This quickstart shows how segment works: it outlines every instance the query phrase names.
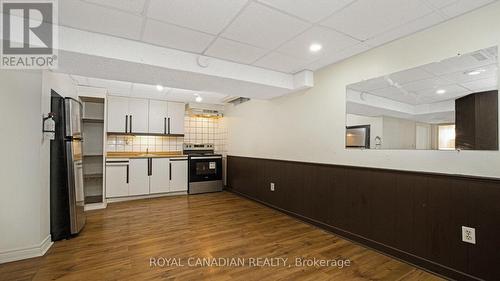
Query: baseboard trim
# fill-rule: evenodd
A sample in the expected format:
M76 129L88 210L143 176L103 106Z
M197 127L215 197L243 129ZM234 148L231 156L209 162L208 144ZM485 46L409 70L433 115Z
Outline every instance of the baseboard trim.
M85 211L90 211L94 210L105 209L107 207L107 203L105 202L101 202L103 203L94 203L85 205L84 208Z
M0 252L0 264L5 263L21 260L37 257L43 256L49 249L53 245L50 234L39 244L31 247L23 248L16 249L3 252Z
M227 191L258 203L275 210L295 218L301 221L327 231L339 236L347 240L380 253L416 267L449 280L471 280L484 281L484 280L468 274L434 262L417 256L373 240L364 237L341 229L290 211L281 208L232 189L225 189Z
M174 192L158 194L150 195L131 196L127 197L125 197L107 198L107 203L112 203L128 201L145 199L149 199L163 197L172 196L187 195L187 191L183 191L181 192Z

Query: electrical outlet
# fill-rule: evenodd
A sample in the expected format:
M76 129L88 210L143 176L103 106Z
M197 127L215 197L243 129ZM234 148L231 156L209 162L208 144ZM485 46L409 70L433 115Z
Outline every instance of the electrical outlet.
M462 241L467 243L476 244L475 228L468 227L464 226L462 226Z
M270 189L273 193L275 190L275 183L270 183Z

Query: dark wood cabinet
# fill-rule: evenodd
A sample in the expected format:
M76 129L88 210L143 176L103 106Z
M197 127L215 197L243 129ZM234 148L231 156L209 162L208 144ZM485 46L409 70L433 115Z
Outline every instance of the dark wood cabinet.
M456 100L455 102L456 126L456 148L464 150L498 150L498 91L490 91L471 94Z

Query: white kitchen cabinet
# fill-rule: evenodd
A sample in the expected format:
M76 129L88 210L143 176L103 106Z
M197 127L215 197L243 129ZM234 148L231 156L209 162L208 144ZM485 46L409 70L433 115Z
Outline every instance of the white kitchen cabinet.
M145 158L145 159L139 158L141 159L130 159L129 163L129 193L128 195L132 196L149 194L149 175L148 173L149 159Z
M110 132L123 133L127 132L128 128L129 103L129 100L125 97L109 96L107 100L108 104L108 108L107 110L108 114L107 123L107 131Z
M185 108L185 104L181 103L173 102L168 102L168 114L167 119L169 131L169 134L184 134L184 126Z
M171 174L170 179L170 192L174 192L187 191L188 189L188 160L186 159L184 160L172 158L170 161L170 170Z
M168 114L168 102L155 100L149 100L149 133L156 134L168 134L168 126L167 122Z
M106 163L106 198L120 197L129 195L128 171L129 167L128 161L127 163Z
M129 98L129 128L131 133L148 133L149 105L149 101L146 99Z
M149 101L145 99L130 98L124 97L108 96L108 106L107 131L115 133L148 133L149 116Z
M169 192L170 180L170 169L169 164L170 162L168 158L152 158L151 170L150 175L150 194L164 193Z

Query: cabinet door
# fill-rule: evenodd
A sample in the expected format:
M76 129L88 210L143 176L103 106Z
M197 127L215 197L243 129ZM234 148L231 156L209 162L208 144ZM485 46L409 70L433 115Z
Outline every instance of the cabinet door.
M128 122L127 117L129 110L129 105L128 98L123 97L109 96L107 100L108 106L107 115L107 132L113 132L122 133L127 132Z
M167 102L165 101L149 100L149 133L158 134L167 134L168 129L167 126Z
M127 174L128 164L124 165L106 165L106 198L120 197L129 195L129 185L127 181Z
M149 194L149 184L148 167L149 159L130 159L129 182L129 195L131 196L138 195L142 195Z
M153 158L151 167L150 186L150 194L169 192L169 158Z
M185 108L185 104L181 103L172 102L168 102L168 117L169 122L170 134L184 134L184 126Z
M145 99L129 98L129 116L130 114L129 123L129 128L132 133L148 133L149 105L149 100Z
M188 160L181 160L171 159L170 161L171 169L170 192L174 192L187 191L188 189Z

